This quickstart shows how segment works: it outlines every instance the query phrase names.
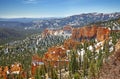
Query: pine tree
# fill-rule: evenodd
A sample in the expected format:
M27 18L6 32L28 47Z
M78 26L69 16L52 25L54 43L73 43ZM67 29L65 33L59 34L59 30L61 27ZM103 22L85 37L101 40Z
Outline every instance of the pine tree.
M78 69L78 62L76 58L76 54L73 50L71 53L71 58L69 68L73 75Z

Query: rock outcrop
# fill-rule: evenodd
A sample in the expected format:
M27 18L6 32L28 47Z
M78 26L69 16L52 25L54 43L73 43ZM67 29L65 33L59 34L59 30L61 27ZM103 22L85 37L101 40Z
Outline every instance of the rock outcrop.
M97 29L97 33L96 38L98 41L102 41L109 38L110 30L109 28L104 28L100 27Z
M89 40L95 38L98 40L96 41L102 41L109 38L110 30L109 28L102 27L94 26L90 27L86 26L84 27L78 28L74 28L72 32L72 39L79 40L79 41L84 40Z
M2 67L0 67L0 79L2 78L3 79L9 79L7 77L9 76L6 76L10 74L13 75L20 74L21 76L20 72L22 71L22 68L20 64L18 63L14 63L16 64L12 64L10 68L8 66ZM13 79L13 78L12 77L12 79Z
M107 62L108 63L104 63L101 69L100 73L99 78L96 79L120 79L120 47L119 49L117 48L116 47L120 46L120 40L119 40L115 47L116 50L109 58Z
M67 39L69 40L65 40L64 43L64 48L67 49L73 49L71 48L76 49L77 45L79 45L81 43L72 39Z
M51 65L54 66L58 66L61 61L61 63L62 65L64 61L64 63L68 62L65 60L67 60L67 56L65 51L66 51L62 46L60 47L55 46L57 47L52 47L48 49L48 51L44 54L43 61L46 63L44 64L48 64L49 61ZM61 60L60 62L58 61Z

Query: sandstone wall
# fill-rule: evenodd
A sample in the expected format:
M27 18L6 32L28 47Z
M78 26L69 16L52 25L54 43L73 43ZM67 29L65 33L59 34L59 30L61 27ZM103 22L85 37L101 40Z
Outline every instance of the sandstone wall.
M79 41L86 39L89 40L94 38L95 40L95 37L98 41L102 41L109 38L110 30L108 28L95 26L89 27L85 26L85 27L78 28L74 28L72 32L72 37L71 35L72 39L80 40Z

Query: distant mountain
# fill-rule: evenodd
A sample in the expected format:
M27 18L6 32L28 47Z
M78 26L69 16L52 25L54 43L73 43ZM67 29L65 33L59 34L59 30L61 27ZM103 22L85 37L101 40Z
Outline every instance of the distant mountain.
M37 20L33 18L0 18L0 21L10 21L15 22L13 21L21 22L25 22L23 23L34 21L32 20Z
M120 12L118 13L112 13L108 14L98 13L89 13L77 15L75 15L63 18L57 19L42 20L37 20L33 21L34 25L34 27L40 27L38 28L42 27L43 28L50 27L54 28L55 27L61 27L67 25L79 26L83 26L94 22L105 21L112 20L110 19L115 19L120 17Z
M104 26L109 27L113 30L120 30L120 17L116 19L112 19L107 21L101 22L102 21L98 22L89 24L89 25L93 25L93 24L97 25L101 25Z
M35 20L44 20L55 19L55 17L47 17L49 18L45 17L47 18L43 17L45 18L0 18L0 21L5 21L16 22L20 22L27 23L31 22Z
M15 21L0 21L0 27L9 28L20 29L24 29L26 27L32 27L33 25L33 23L32 22L26 23L19 22Z
M8 19L0 19L0 27L5 27L12 28L10 27L19 28L17 27L21 28L21 27L27 30L27 29L31 29L46 28L56 28L60 27L59 28L64 26L67 25L71 25L75 27L76 25L76 27L79 26L79 27L82 26L92 23L95 23L101 21L107 21L112 19L116 19L120 17L120 12L116 12L118 13L111 13L107 14L99 13L89 13L77 15L75 15L63 18L24 18Z

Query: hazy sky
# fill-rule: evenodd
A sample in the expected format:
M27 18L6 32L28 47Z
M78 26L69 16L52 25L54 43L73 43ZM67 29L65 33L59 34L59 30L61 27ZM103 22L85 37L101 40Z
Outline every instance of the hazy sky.
M0 0L0 17L5 17L9 18L14 17L12 18L21 17L38 17L36 18L43 17L61 17L73 15L77 14L86 13L96 12L103 13L120 12L120 0Z

